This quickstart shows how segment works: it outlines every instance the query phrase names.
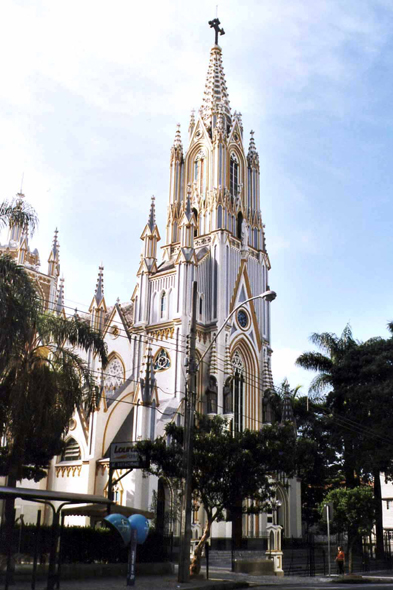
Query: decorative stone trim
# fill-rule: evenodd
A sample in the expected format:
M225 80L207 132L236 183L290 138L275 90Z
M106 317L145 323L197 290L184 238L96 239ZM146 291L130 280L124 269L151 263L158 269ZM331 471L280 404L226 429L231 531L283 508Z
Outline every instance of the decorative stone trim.
M61 477L79 477L81 474L82 468L82 464L78 464L80 465L56 465L55 467L56 477L59 477L61 474Z

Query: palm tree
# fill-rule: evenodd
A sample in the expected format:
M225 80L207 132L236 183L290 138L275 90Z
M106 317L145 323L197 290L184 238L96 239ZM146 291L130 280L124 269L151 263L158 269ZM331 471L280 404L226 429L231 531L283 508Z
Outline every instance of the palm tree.
M40 300L26 272L8 257L0 256L0 439L7 442L1 449L0 462L0 473L8 476L13 485L24 476L40 478L46 473L41 470L46 467L52 456L58 453L61 448L61 440L76 407L84 406L90 408L94 404L97 388L85 362L79 357L78 350L91 351L99 356L103 367L107 361L106 346L100 334L91 330L88 324L75 317L68 319L49 312L43 313Z
M318 397L325 393L328 388L333 388L334 383L334 368L351 348L359 344L353 337L351 328L348 323L339 337L335 334L326 332L321 334L313 333L310 338L311 342L324 352L307 352L300 355L296 361L297 365L305 369L319 372L313 380L308 391Z
M18 193L17 198L11 201L6 200L0 203L0 229L1 229L7 226L11 226L15 225L19 226L24 230L29 230L32 236L38 225L38 219L35 210L28 203L23 200L24 196L22 193Z

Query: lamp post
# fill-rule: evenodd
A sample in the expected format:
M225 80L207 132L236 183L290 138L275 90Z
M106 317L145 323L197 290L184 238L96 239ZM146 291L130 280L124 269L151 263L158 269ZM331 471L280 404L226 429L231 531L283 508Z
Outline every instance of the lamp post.
M269 290L255 296L251 297L240 303L235 307L224 321L205 351L197 363L196 356L196 318L197 296L197 281L193 282L190 345L189 374L185 407L184 436L184 453L185 487L183 500L184 504L184 509L183 513L184 523L182 530L179 560L178 582L188 582L190 577L189 571L190 559L191 529L192 495L192 460L193 448L192 439L194 423L195 404L196 394L196 375L203 360L210 350L216 341L219 335L236 312L242 307L248 303L257 299L264 299L271 303L276 297L276 292Z

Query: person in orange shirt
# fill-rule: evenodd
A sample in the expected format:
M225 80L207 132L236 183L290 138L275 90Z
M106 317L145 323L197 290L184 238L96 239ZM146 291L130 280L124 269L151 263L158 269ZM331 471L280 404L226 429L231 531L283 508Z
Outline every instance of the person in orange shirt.
M340 574L344 574L345 556L345 554L342 548L343 547L338 547L338 552L336 558L336 560L338 568L338 573Z

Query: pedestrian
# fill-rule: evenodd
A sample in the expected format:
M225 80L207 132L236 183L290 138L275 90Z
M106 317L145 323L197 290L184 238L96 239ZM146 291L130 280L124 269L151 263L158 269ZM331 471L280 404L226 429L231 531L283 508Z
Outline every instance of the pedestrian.
M338 552L336 558L336 560L338 568L338 573L340 574L344 574L345 556L345 554L342 548L343 547L338 547Z

